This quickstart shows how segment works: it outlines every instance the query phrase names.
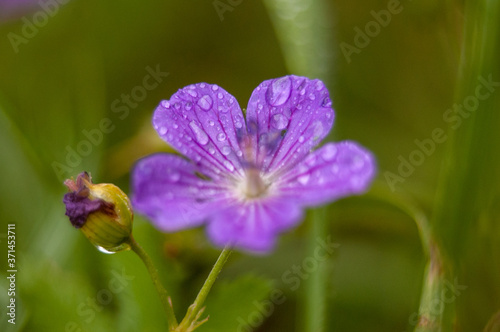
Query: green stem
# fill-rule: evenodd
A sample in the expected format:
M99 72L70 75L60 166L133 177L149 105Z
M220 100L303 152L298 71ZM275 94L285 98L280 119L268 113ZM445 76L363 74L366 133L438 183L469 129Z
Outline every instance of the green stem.
M320 332L325 331L325 324L326 297L327 291L326 292L327 271L326 264L319 262L317 270L312 273L306 281L306 285L305 290L306 294L305 305L305 331L310 332ZM321 207L312 211L312 223L308 243L308 257L314 257L314 253L318 245L317 240L325 238L327 233L327 223L325 218L327 209L326 207Z
M198 321L199 318L203 311L203 305L205 300L213 285L230 255L232 251L231 246L226 246L222 251L204 283L197 296L194 302L190 306L187 311L186 315L180 324L177 331L192 331L197 327L205 322L207 320Z
M144 263L150 275L154 285L162 303L167 319L170 331L175 331L178 325L173 309L171 299L168 294L166 290L161 283L159 276L158 271L154 265L150 257L146 252L135 240L132 236L130 236L129 243L132 249L141 259Z

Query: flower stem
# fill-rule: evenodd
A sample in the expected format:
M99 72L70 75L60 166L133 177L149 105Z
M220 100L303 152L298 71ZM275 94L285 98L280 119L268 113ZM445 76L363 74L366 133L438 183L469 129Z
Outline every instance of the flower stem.
M306 281L305 288L306 293L305 306L305 331L310 332L321 332L325 331L325 323L326 300L327 290L326 290L328 270L326 264L319 263L316 271L313 272ZM328 233L326 215L326 207L320 207L312 211L312 223L308 241L308 257L314 257L314 253L318 245L317 240L325 238Z
M222 251L204 283L197 296L194 302L190 306L187 311L186 315L180 324L178 331L192 331L200 325L204 323L208 318L199 322L198 320L203 311L203 304L214 283L221 271L232 251L231 247L226 246Z
M154 265L150 257L146 252L135 240L132 236L130 236L129 243L132 249L141 259L144 263L150 275L154 285L162 303L167 319L170 331L175 331L178 325L173 309L171 299L166 290L161 283L159 276L158 271Z

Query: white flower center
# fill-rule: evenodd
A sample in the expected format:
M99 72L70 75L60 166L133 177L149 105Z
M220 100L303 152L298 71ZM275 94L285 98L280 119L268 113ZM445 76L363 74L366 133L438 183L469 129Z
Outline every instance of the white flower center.
M262 177L258 169L253 167L249 167L251 168L246 169L246 173L243 181L238 184L237 190L241 197L245 199L252 199L262 197L268 193L269 183L266 183Z

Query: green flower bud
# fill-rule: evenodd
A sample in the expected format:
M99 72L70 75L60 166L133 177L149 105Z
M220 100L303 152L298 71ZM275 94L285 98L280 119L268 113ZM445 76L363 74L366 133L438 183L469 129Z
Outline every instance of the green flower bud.
M107 253L113 253L130 249L129 240L132 232L133 212L130 201L126 194L119 188L112 184L93 184L90 175L86 172L79 174L76 181L69 179L64 182L70 192L65 195L63 201L66 206L66 214L74 227L80 229L87 238L101 251Z

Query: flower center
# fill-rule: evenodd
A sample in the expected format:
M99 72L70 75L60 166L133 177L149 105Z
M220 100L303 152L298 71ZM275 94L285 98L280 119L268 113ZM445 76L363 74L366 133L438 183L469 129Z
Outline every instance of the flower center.
M238 189L243 196L250 199L264 196L267 193L269 185L264 182L262 178L258 169L253 167L249 167L251 168L246 169L246 176L244 180L240 185Z

